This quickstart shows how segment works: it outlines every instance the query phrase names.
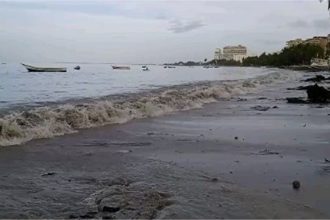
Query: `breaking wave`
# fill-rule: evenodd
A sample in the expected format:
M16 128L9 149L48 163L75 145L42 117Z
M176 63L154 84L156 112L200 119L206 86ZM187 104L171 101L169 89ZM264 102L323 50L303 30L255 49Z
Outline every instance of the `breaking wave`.
M157 116L176 111L180 111L202 107L206 103L216 102L217 100L253 92L270 84L281 82L300 77L302 73L282 70L276 70L266 75L257 77L253 79L230 81L205 82L187 85L175 86L128 95L120 99L110 96L74 104L64 103L51 106L37 107L33 109L17 111L0 117L0 146L4 146L20 144L33 139L48 138L76 132L80 129L119 123L124 123L133 119L151 117Z

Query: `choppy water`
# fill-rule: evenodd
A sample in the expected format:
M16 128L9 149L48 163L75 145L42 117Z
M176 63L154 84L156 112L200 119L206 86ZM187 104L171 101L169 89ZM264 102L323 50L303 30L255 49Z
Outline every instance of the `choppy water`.
M199 67L178 67L174 69L165 69L161 66L150 66L150 71L145 72L141 70L141 66L131 66L131 71L117 70L112 70L110 65L105 64L81 65L82 70L78 71L73 70L74 65L66 65L70 70L66 73L28 73L22 66L15 64L1 66L0 81L0 108L2 112L0 118L0 146L18 144L34 139L51 137L76 132L80 129L93 127L116 123L123 123L136 118L153 117L171 112L199 108L204 104L216 101L220 99L248 93L271 84L299 77L300 73L284 70L256 68L238 68L226 67L207 69Z
M50 102L81 98L106 96L106 95L140 91L140 90L157 88L163 86L167 86L209 80L228 80L252 78L267 73L265 70L250 68L228 68L224 67L216 69L206 69L199 67L178 67L175 69L165 69L161 66L149 66L150 71L142 71L141 66L131 66L131 71L117 70L112 70L111 64L80 64L81 70L77 71L73 70L74 64L36 64L42 66L64 66L68 67L68 73L28 73L22 65L18 64L0 64L0 108L8 107L14 105L36 105L42 102Z

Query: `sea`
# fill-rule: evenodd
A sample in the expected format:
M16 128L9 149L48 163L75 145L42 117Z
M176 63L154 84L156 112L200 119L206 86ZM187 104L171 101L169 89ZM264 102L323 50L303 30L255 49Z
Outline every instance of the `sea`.
M252 92L270 84L281 82L297 77L300 73L279 69L242 67L227 67L211 68L178 66L174 68L165 68L161 65L148 65L149 71L142 71L142 65L129 65L131 70L113 70L111 64L85 64L75 63L34 64L30 65L53 67L67 67L68 71L64 73L29 73L20 63L1 63L0 68L0 146L17 145L34 139L47 138L77 132L83 128L90 128L110 124L123 123L138 118L153 117L177 111L182 111L197 108L201 108L204 104ZM78 64L82 68L79 70L73 70Z

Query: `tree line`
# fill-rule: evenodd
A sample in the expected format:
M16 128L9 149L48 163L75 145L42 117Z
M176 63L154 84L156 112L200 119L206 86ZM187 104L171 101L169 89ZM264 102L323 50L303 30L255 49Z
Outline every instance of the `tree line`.
M268 54L264 53L259 56L249 57L243 60L242 66L273 66L278 67L282 66L301 65L311 65L311 58L320 58L324 59L327 55L322 47L317 45L309 44L300 44L298 45L284 48L281 52Z

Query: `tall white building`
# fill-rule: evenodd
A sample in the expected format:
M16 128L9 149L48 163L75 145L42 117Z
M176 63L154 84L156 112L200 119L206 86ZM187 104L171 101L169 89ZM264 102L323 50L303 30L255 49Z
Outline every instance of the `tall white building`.
M241 62L243 61L243 59L247 57L247 48L245 46L239 45L237 46L227 46L223 48L223 59L228 60L233 60Z

